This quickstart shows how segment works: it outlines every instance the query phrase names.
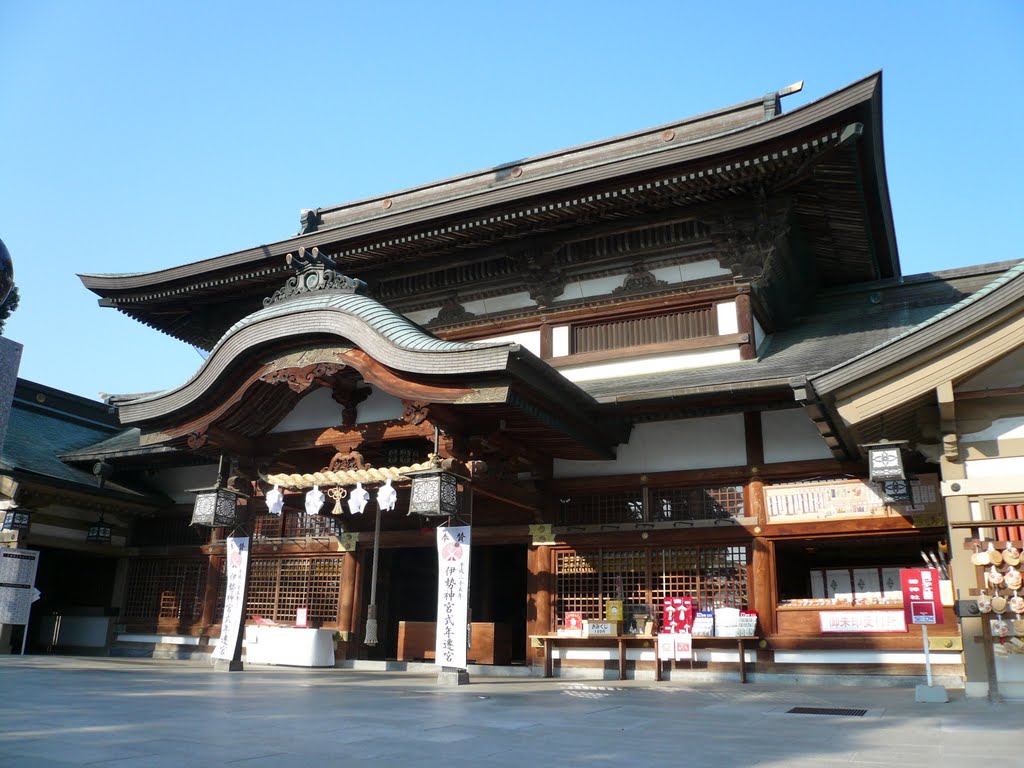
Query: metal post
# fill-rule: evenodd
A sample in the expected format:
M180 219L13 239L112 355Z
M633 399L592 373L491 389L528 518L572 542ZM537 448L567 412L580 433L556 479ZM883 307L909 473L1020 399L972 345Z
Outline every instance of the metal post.
M924 649L926 668L927 683L928 687L932 687L933 681L930 659L930 653L927 624L922 624L922 628Z
M378 503L376 514L371 574L371 588L370 601L367 612L366 630L364 644L370 646L376 646L378 642L378 633L376 595L379 547L382 512Z

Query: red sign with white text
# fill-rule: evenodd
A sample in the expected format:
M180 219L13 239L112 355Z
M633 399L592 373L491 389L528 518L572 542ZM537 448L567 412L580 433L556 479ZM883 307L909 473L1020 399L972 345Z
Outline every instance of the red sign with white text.
M681 596L679 597L665 597L663 603L663 611L662 632L671 634L690 633L693 624L694 614L693 596Z
M940 624L944 622L939 585L940 575L938 569L900 569L905 620L907 624Z

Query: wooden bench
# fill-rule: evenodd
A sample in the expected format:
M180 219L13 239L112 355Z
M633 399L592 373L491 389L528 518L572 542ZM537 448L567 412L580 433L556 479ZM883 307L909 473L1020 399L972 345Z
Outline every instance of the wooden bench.
M657 652L657 638L653 636L633 635L603 636L585 637L554 635L530 635L531 640L542 644L544 658L543 675L546 679L552 677L553 657L553 647L588 647L616 645L618 652L618 678L622 680L626 679L626 650L628 646L652 647ZM760 638L755 636L743 637L692 637L694 651L699 647L736 647L739 654L740 683L747 683L745 650L749 647L756 648ZM660 682L663 678L662 669L663 660L658 659L655 664L655 679ZM691 657L691 669L694 662Z

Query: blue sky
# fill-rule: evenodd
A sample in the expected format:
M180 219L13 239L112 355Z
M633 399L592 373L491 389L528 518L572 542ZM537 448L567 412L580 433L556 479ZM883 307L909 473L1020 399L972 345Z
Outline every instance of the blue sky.
M230 3L55 2L44 0L0 0L0 233L14 259L22 305L8 322L5 335L25 345L20 376L87 396L163 389L185 381L202 362L195 351L109 309L100 309L75 274L149 271L282 239L298 231L299 211L394 190L697 114L805 81L804 92L785 101L788 110L883 69L885 151L898 240L904 274L1020 258L1022 155L1018 133L1024 123L1024 2L699 3L546 2Z

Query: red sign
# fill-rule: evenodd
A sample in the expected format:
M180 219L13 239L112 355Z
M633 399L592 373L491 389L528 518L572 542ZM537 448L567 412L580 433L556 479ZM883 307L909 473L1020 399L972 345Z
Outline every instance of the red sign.
M678 597L664 597L663 609L662 632L671 634L688 633L692 630L694 615L694 605L692 596L682 596Z
M940 576L937 569L900 569L905 621L909 624L942 624L944 620L939 587Z
M566 612L565 617L565 626L567 629L578 630L582 630L583 626L583 612Z

